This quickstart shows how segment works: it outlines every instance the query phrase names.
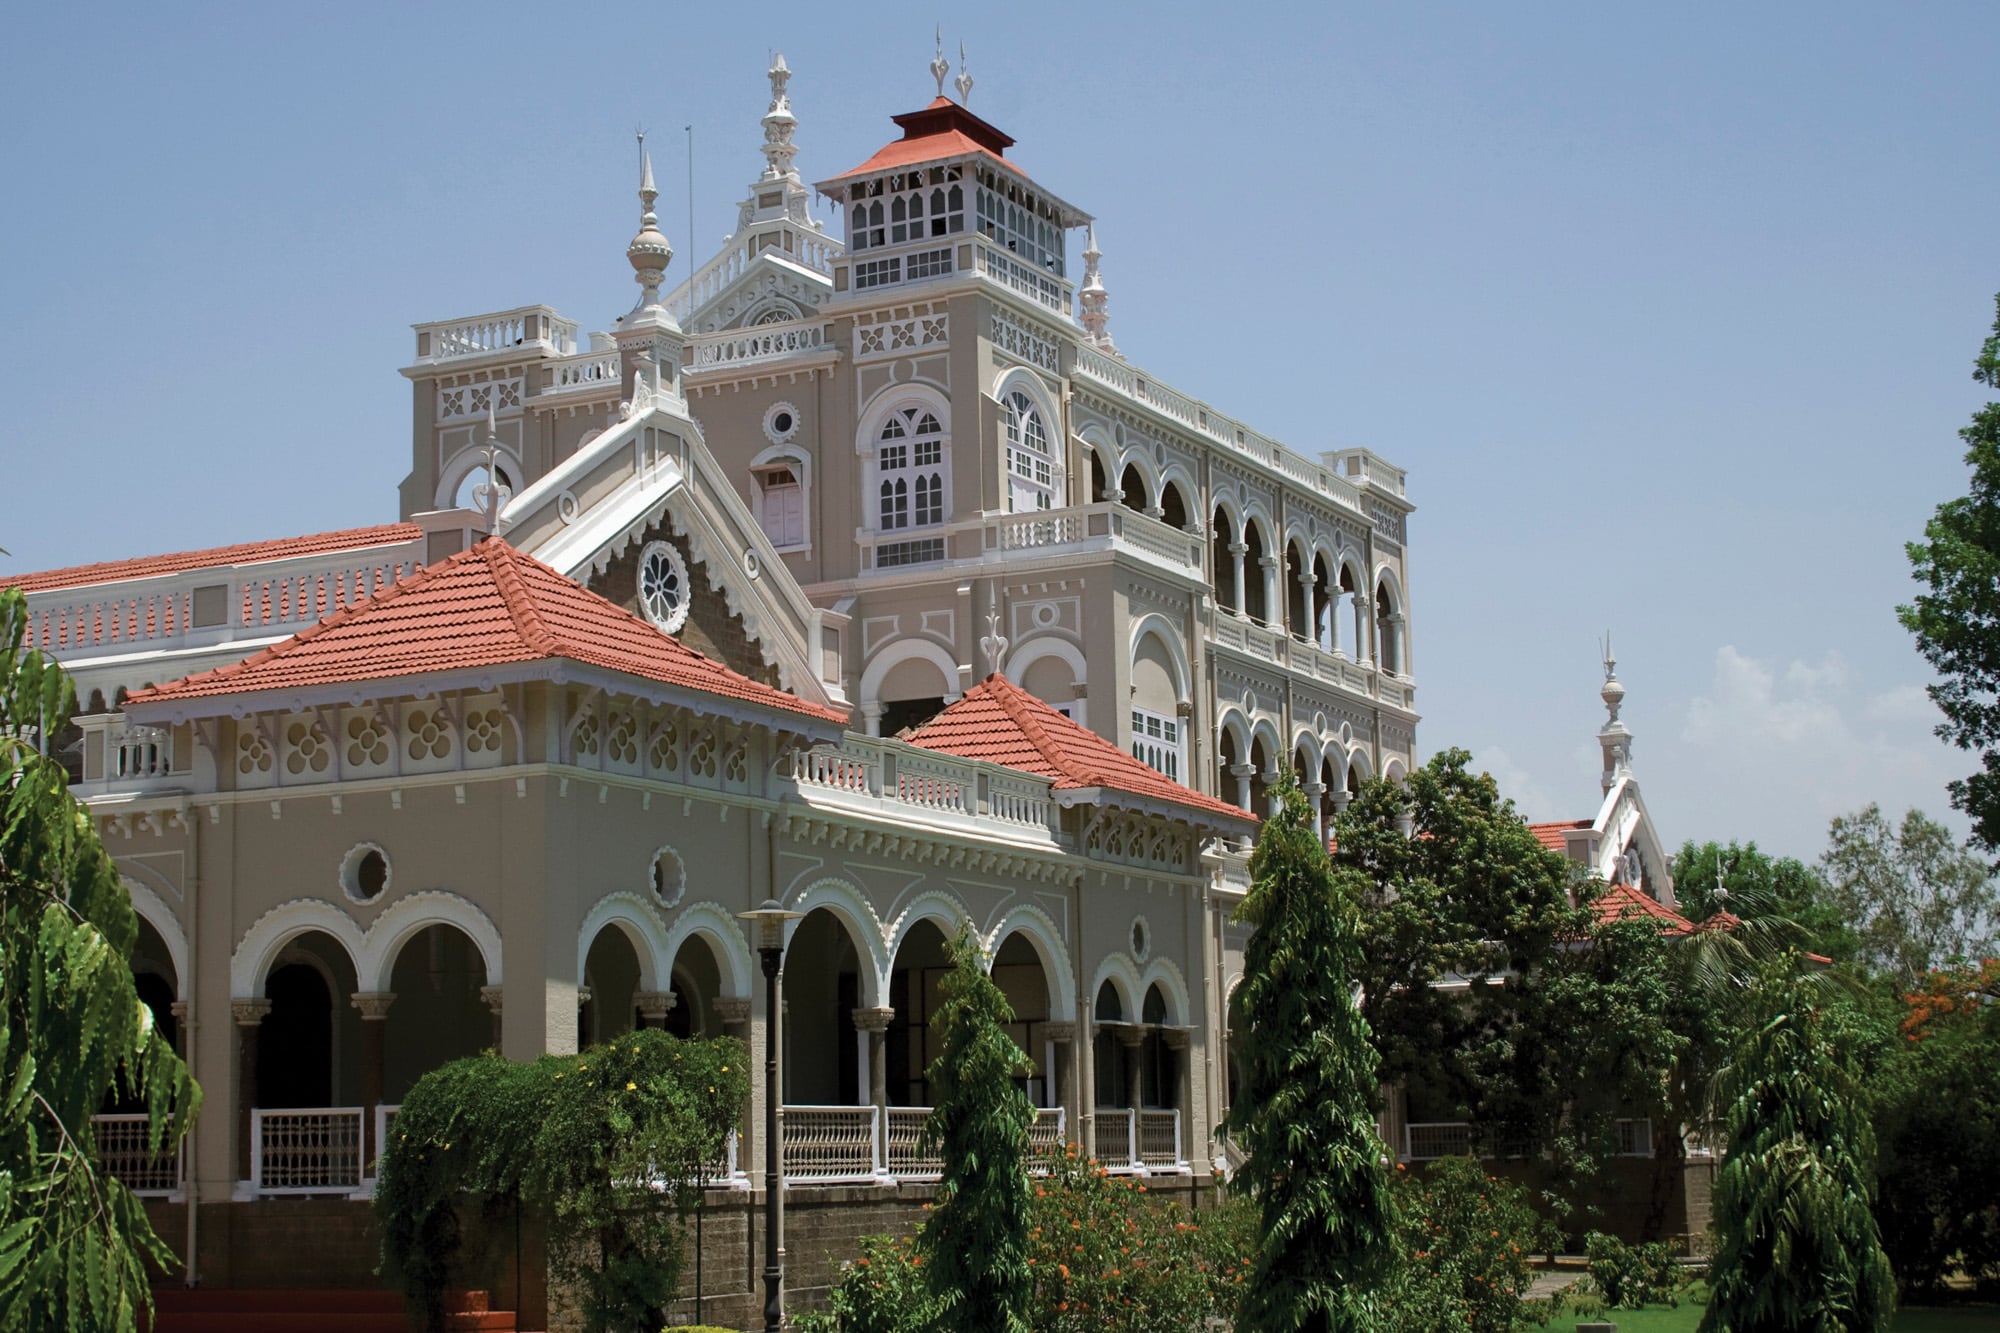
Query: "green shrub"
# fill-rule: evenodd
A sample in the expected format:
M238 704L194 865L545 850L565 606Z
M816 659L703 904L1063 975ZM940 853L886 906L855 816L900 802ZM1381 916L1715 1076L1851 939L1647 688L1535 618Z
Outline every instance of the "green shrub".
M1518 1185L1488 1176L1474 1158L1445 1158L1418 1172L1399 1166L1394 1173L1393 1191L1405 1264L1390 1304L1396 1327L1414 1333L1507 1333L1524 1317L1523 1300L1531 1279L1531 1253L1553 1244L1548 1225L1531 1206L1528 1192Z
M1677 1308L1682 1292L1694 1281L1695 1273L1680 1262L1670 1246L1660 1241L1631 1247L1609 1234L1592 1231L1585 1238L1589 1277L1610 1308L1639 1308L1652 1303Z
M490 1053L453 1062L423 1076L404 1099L380 1159L374 1206L382 1232L383 1267L400 1281L412 1312L429 1328L443 1327L443 1298L461 1249L459 1207L469 1199L508 1197L542 1213L550 1223L549 1267L556 1282L575 1291L588 1333L611 1328L659 1327L675 1294L682 1253L677 1214L692 1204L700 1166L717 1158L749 1089L744 1046L733 1039L689 1043L657 1030L642 1030L573 1056L548 1056L523 1065Z
M922 1270L922 1258L908 1240L891 1236L863 1237L860 1256L844 1265L830 1293L830 1310L802 1315L793 1321L798 1333L918 1333L931 1328L937 1312Z

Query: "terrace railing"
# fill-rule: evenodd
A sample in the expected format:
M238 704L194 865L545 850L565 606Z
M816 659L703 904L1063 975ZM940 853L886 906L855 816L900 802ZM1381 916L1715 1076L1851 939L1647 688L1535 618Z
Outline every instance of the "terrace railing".
M295 1109L254 1108L252 1112L252 1189L259 1195L353 1193L364 1188L363 1121L367 1109L360 1107Z

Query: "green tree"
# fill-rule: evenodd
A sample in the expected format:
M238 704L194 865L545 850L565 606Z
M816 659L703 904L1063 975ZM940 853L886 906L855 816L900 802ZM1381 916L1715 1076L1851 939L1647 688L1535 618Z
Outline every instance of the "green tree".
M1031 1201L1027 1173L1032 1108L1015 1079L1029 1071L1029 1060L1003 1029L1014 1017L1002 992L986 970L983 950L964 924L947 947L952 966L941 982L942 1002L934 1021L940 1033L940 1050L927 1072L935 1103L924 1129L925 1141L939 1150L944 1164L936 1198L918 1239L938 1309L934 1327L966 1333L1019 1333L1027 1328L1025 1317L1034 1282L1028 1255Z
M1666 1020L1666 956L1656 927L1645 921L1598 921L1589 901L1603 887L1581 877L1580 868L1540 844L1488 774L1472 771L1465 750L1444 750L1409 776L1406 787L1381 780L1367 784L1338 821L1336 863L1359 876L1367 906L1358 927L1365 1017L1380 1050L1384 1080L1404 1083L1445 1118L1475 1121L1492 1143L1529 1157L1547 1149L1557 1195L1574 1198L1597 1163L1615 1151L1615 1118L1653 1114L1681 1042Z
M69 793L64 772L43 743L66 728L75 707L74 689L58 667L24 644L26 600L17 590L0 591L0 900L0 1181L0 1330L130 1330L150 1303L145 1264L174 1264L128 1188L100 1168L90 1120L115 1090L144 1100L152 1152L174 1152L198 1112L200 1091L157 1030L134 985L129 958L138 933L136 914L90 817Z
M1724 1078L1729 1148L1715 1185L1714 1214L1720 1241L1711 1270L1712 1297L1700 1333L1875 1333L1888 1328L1894 1304L1894 1280L1872 1212L1876 1141L1850 1048L1817 994L1782 963L1766 968L1753 998L1757 1015Z
M1832 820L1828 849L1821 862L1833 908L1852 925L1858 937L1857 958L1864 966L1888 974L1902 991L1912 990L1932 970L1973 964L1994 950L2000 926L2000 891L1984 860L1960 847L1947 828L1912 809L1894 829L1873 803L1857 813Z
M1252 885L1238 916L1254 926L1239 995L1247 1031L1241 1042L1244 1076L1227 1125L1248 1158L1239 1175L1262 1210L1262 1241L1236 1323L1244 1333L1331 1333L1379 1328L1383 1294L1399 1265L1383 1145L1373 1114L1378 1059L1353 993L1360 965L1359 900L1370 883L1354 869L1334 870L1297 783L1286 777L1278 790L1279 810L1264 823L1250 866Z
M1899 621L1915 636L1917 648L1942 679L1927 690L1946 716L1937 735L1979 755L1980 770L1950 785L1952 805L1971 816L1974 841L1989 852L2000 851L2000 402L1987 402L1960 432L1971 477L1968 494L1940 505L1925 529L1925 540L1906 546L1915 580L1925 588L1911 603L1898 608ZM1996 297L1996 322L1974 363L1973 380L1990 388L2000 387L2000 297Z
M1724 911L1750 924L1782 919L1798 929L1785 932L1791 944L1843 961L1853 959L1859 944L1850 924L1830 900L1825 880L1814 866L1790 857L1773 857L1759 849L1754 840L1746 844L1687 841L1673 859L1675 890L1681 913L1697 923Z

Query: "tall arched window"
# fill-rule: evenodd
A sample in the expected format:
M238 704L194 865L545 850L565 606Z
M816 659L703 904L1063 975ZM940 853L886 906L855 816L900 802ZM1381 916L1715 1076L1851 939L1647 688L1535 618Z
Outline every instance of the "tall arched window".
M884 531L938 524L944 522L946 473L943 450L943 432L936 415L920 406L895 411L885 423L878 441L877 468L879 479L878 526Z
M1016 389L1004 397L1007 465L1009 477L1009 508L1013 513L1054 508L1056 469L1050 449L1047 426L1040 410L1026 393Z

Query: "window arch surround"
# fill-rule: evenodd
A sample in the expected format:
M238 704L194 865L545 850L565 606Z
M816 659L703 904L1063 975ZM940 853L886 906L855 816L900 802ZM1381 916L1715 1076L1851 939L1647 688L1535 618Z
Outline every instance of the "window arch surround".
M877 531L892 532L941 524L951 516L951 419L947 401L928 387L901 385L885 392L864 417L856 441L856 451L869 461L866 471L866 526Z
M1009 512L1031 512L1059 507L1064 503L1065 470L1063 456L1061 419L1043 384L1032 373L1018 369L1003 375L994 388L1000 407L1001 450Z

